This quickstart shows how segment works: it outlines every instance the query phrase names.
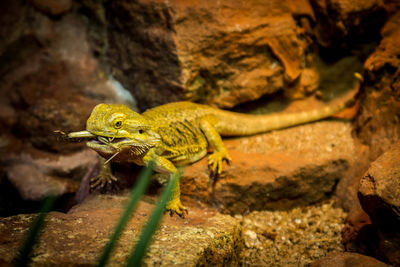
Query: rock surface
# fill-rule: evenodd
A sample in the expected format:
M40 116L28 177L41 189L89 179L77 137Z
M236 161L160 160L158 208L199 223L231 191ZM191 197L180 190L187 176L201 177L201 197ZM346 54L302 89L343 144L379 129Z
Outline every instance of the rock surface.
M333 251L338 252L344 251L343 250L339 233L343 225L346 214L342 209L333 207L333 201L310 206L295 208L289 211L255 211L245 216L234 216L242 219L243 232L245 244L245 248L242 253L241 266L305 266Z
M67 193L76 193L82 178L86 176L90 176L97 162L97 154L89 150L84 150L65 156L55 156L47 157L46 153L43 157L37 157L33 158L31 154L23 153L17 156L12 156L7 159L12 162L5 168L8 179L15 187L23 199L28 200L40 200L49 195L53 195L60 196Z
M392 146L390 150L386 152L375 161L372 164L360 182L359 193L360 202L363 208L369 215L372 221L379 226L395 226L394 222L400 223L400 166L398 163L400 159L400 141Z
M376 232L376 228L372 224L370 218L360 206L358 207L360 208L351 210L346 218L344 227L342 229L342 241L345 251L352 252L357 252L366 255L376 255L377 249L376 245L378 240Z
M243 244L238 223L228 215L220 215L209 209L196 207L191 209L190 217L184 220L178 217L165 216L146 257L144 259L144 266L169 266L174 265L189 266L198 264L203 265L215 265L224 262L229 263L239 254ZM41 266L50 264L59 265L95 265L121 212L123 206L129 199L125 196L106 196L98 195L73 209L67 214L55 212L51 212L47 218L45 228L33 253L32 266ZM26 214L0 219L0 259L6 263L12 262L27 230L36 215ZM125 229L109 262L111 266L121 266L126 260L140 232L141 227L155 206L146 202L141 202Z
M333 253L329 255L310 264L310 267L323 267L327 266L332 267L385 267L390 266L373 258L361 254L344 252L342 253Z
M301 91L315 90L318 83L318 76L311 57L307 51L310 44L307 29L315 16L308 1L301 1L301 5L295 1L264 1L254 0L250 4L232 1L217 2L210 0L193 3L178 1L164 1L112 1L105 8L106 16L114 26L108 33L110 50L108 57L115 70L116 76L138 99L139 108L144 108L182 99L186 99L203 102L221 107L232 107L240 103L256 99L265 94L271 94L281 89L286 83ZM296 17L302 18L297 22Z
M400 167L398 163L400 159L400 141L392 146L390 150L386 152L373 162L368 170L360 182L359 191L359 197L361 205L368 214L371 220L378 230L379 243L378 248L380 255L387 259L391 263L395 265L400 265L400 231L398 226L400 225Z
M376 50L369 56L364 65L365 70L364 74L365 78L365 94L361 100L361 108L355 124L355 134L363 143L369 145L371 150L370 159L374 160L385 151L389 149L391 145L400 139L400 125L399 121L400 111L400 83L398 78L400 74L400 59L398 56L400 53L400 48L398 44L400 41L400 13L392 16L381 30L382 39Z
M380 0L365 0L361 1L343 0L311 0L312 5L317 19L316 35L319 44L325 47L334 47L338 45L346 45L346 41L350 44L349 39L363 38L372 39L376 38L380 28L387 18L386 13L386 7L384 1Z

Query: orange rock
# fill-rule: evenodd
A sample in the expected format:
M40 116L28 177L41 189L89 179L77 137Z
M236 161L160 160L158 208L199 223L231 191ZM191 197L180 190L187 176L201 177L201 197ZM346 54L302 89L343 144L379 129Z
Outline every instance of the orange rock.
M116 16L109 21L119 30L109 32L111 38L119 41L110 43L112 52L111 63L123 67L117 77L137 96L139 107L144 108L181 99L193 100L227 108L276 92L289 84L301 90L307 91L318 86L309 83L315 83L319 79L299 79L305 69L309 70L313 68L310 62L305 63L306 51L312 41L306 37L309 33L305 29L314 16L311 6L306 0L300 4L294 1L264 1L256 0L249 2L227 1L219 2L209 1L170 1L166 4L159 1L121 1L111 3L107 10L116 14L126 14L122 17ZM293 15L303 16L302 23L298 24ZM136 48L126 50L127 46ZM134 24L136 29L129 26Z
M92 266L96 264L128 200L128 196L112 196L98 195L75 207L69 213L49 212L43 231L34 248L34 265L88 265ZM166 266L189 266L197 262L210 266L216 266L222 263L228 263L237 258L243 246L243 240L238 223L231 216L219 214L212 210L198 207L192 209L189 217L184 220L178 217L165 216L161 223L161 226L154 236L144 261L142 265L149 266L159 265ZM16 259L18 251L27 231L36 216L35 214L23 214L6 218L0 218L0 262L10 264ZM111 265L119 266L126 265L127 258L138 239L142 228L155 206L147 202L141 201L120 237L112 254L110 260Z

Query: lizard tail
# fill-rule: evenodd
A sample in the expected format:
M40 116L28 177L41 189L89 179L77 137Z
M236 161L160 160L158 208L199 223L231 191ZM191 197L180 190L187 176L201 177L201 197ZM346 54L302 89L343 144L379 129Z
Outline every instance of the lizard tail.
M322 108L309 111L305 111L297 113L264 115L252 115L220 110L214 114L218 119L219 123L215 127L220 134L224 136L236 136L251 135L289 127L315 121L331 116L354 104L355 100L356 99L352 98L350 100L336 104L326 106Z

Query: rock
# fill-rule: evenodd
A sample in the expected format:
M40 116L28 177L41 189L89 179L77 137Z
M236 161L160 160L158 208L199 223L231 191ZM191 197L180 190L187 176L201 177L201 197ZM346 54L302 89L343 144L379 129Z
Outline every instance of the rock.
M332 267L383 267L390 266L386 264L371 257L355 253L344 252L340 253L332 253L327 256L320 259L310 264L310 267L323 267L327 266Z
M372 221L380 227L395 226L394 222L400 223L400 167L398 163L400 158L400 141L392 146L390 150L386 152L370 165L371 166L362 178L359 187L359 197L361 205L371 218Z
M143 266L200 265L218 265L222 263L229 264L240 252L243 246L243 241L240 234L240 228L234 218L216 213L208 208L192 208L189 217L183 220L177 216L173 217L165 216L144 259ZM40 266L45 264L62 265L95 265L121 213L123 206L128 200L127 196L111 196L97 195L73 209L68 213L51 212L47 218L44 230L35 248L32 260L32 266ZM19 246L33 219L37 215L27 214L0 219L0 258L3 262L10 263L16 257ZM126 260L137 239L142 226L155 206L142 201L129 222L112 254L109 262L110 266L121 266Z
M164 2L154 1L112 1L105 5L106 15L113 28L107 31L110 45L108 57L113 67L117 79L137 97L139 106L142 109L173 101L184 99L206 103L222 107L231 107L278 91L287 84L301 92L308 93L318 87L318 74L314 66L312 53L307 52L310 44L309 33L306 29L313 22L314 14L308 1L304 1L300 4L292 1L262 1L256 0L245 4L235 1L216 2L212 1L189 2L175 1ZM298 22L296 16L302 17Z
M83 151L65 156L43 155L43 158L38 157L32 158L32 155L25 153L15 156L8 157L9 163L5 169L8 179L15 187L24 200L40 200L49 195L53 195L60 196L69 193L75 193L79 186L81 178L90 175L97 161L97 156L95 152L88 150Z
M378 230L379 245L378 246L379 254L385 258L393 265L400 265L400 231L398 225L400 225L400 167L398 163L400 158L400 141L392 146L390 150L386 152L371 164L371 166L360 181L359 191L358 194L361 205L371 219L371 220Z
M72 4L72 0L59 0L55 1L51 0L31 0L32 4L39 10L47 14L54 16L58 16L63 14L67 12L71 9Z
M346 45L345 40L363 36L370 39L375 38L386 19L386 3L381 0L353 1L348 0L310 0L317 19L317 24L316 35L319 44L325 47L334 46L338 44Z
M333 200L326 203L300 207L285 211L254 211L244 216L235 215L235 217L241 217L241 224L243 230L246 247L242 254L241 265L252 266L307 266L312 262L324 256L331 251L340 252L344 249L341 244L340 230L343 226L344 220L346 213L340 208L333 207Z
M245 244L247 248L256 247L260 246L260 241L258 240L257 233L251 230L246 230L243 234L244 236Z
M369 158L369 147L365 145L360 144L358 140L355 140L355 150L354 161L349 171L340 181L337 186L335 193L336 200L338 204L340 204L342 208L351 214L354 212L357 214L362 209L359 203L358 196L358 190L359 182L362 176L368 168L370 163Z
M342 243L344 247L345 251L352 252L357 252L366 255L377 255L377 247L378 239L376 231L376 227L372 224L370 218L361 207L355 208L350 211L346 219L345 224L342 230Z
M215 187L209 186L208 177L207 160L205 159L186 168L181 179L182 189L182 194L215 204L222 212L233 214L243 213L254 210L277 209L287 209L320 201L332 194L338 182L346 173L353 162L354 146L351 136L351 128L349 123L336 121L323 121L264 134L228 140L224 142L233 160L231 166L227 166L223 177L217 181Z
M355 122L355 135L360 139L362 143L370 146L370 159L374 160L385 151L389 149L391 145L399 140L400 136L400 126L399 122L400 110L400 83L397 77L400 75L400 58L396 55L400 55L400 48L398 44L400 41L400 12L389 19L381 31L382 40L376 50L369 56L364 65L365 69L364 75L365 79L364 88L364 95L361 99L361 107L360 112Z

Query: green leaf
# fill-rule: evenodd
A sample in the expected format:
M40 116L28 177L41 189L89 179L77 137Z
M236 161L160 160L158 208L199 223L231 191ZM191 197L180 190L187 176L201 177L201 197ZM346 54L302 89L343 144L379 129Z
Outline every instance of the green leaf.
M106 245L98 263L99 267L105 266L110 255L112 251L122 232L129 220L140 199L146 190L149 184L150 178L153 172L154 163L150 162L147 168L143 170L136 185L131 192L130 200L125 209L119 220L109 241Z
M164 213L167 201L170 199L174 189L179 179L180 173L175 173L172 177L163 192L151 216L142 232L138 242L136 245L135 249L131 254L129 258L127 266L140 266L142 259L146 252L147 247L148 247L152 237L156 230L158 225L161 220Z

